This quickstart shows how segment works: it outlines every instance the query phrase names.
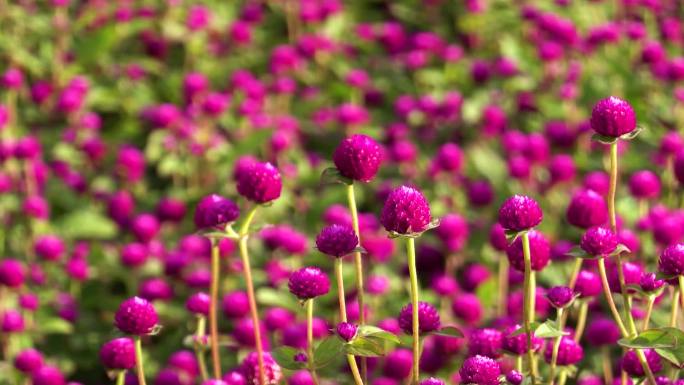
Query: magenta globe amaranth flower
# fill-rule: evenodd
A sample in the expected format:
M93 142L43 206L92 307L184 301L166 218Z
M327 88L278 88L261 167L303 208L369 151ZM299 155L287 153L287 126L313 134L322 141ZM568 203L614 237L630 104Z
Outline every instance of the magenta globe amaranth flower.
M381 146L371 138L365 135L357 134L343 140L336 149L333 155L333 160L336 167L342 176L355 180L363 182L368 182L374 178L378 171L383 159L383 152Z
M260 385L258 358L256 352L250 352L244 359L241 364L240 368L246 379L248 385ZM265 377L265 385L275 385L279 383L282 378L282 372L280 367L268 352L264 352L263 356Z
M593 108L590 121L592 129L597 133L602 135L616 138L633 131L636 127L636 119L634 111L631 105L627 102L617 97L612 96L605 99L600 100Z
M510 372L506 374L506 380L509 384L514 385L520 385L524 379L523 374L515 370L511 370Z
M656 273L651 272L643 273L639 282L639 285L644 292L648 293L655 292L662 288L665 284L665 280L661 279L657 279Z
M475 355L466 359L459 371L462 384L485 385L499 385L499 377L501 374L499 363L491 358L479 355Z
M564 335L561 339L557 356L557 364L560 366L564 366L573 365L580 361L583 357L584 353L582 346L572 338ZM552 358L553 342L549 341L544 352L544 358L547 363L550 363Z
M323 228L316 238L316 245L319 251L325 254L336 257L338 258L352 253L358 245L358 238L353 228L347 225L342 225L334 224Z
M538 203L533 199L529 197L520 195L514 195L506 200L502 205L499 211L498 221L505 230L520 231L530 229L536 226L542 221L543 215L542 211Z
M277 168L270 163L254 161L244 166L236 176L238 193L247 199L254 202L262 204L275 200L280 196L282 188L282 182L280 173Z
M429 333L438 330L440 327L440 319L438 310L429 303L420 301L422 302L418 302L418 310L419 328L421 333ZM411 303L402 308L398 317L399 325L404 332L408 334L412 334L412 311L413 307Z
M566 217L569 223L580 228L588 228L605 224L608 219L608 211L606 202L602 196L592 190L583 190L574 194L566 211Z
M353 340L357 333L358 327L354 324L346 322L342 322L337 325L336 330L337 335L345 341L349 342Z
M243 317L247 315L249 311L249 303L248 294L243 291L237 290L225 294L222 300L222 308L224 313L226 317L231 318L239 318Z
M0 284L7 287L12 288L17 288L21 286L24 282L25 278L24 266L20 261L13 259L7 258L0 261Z
M546 295L548 300L554 307L559 308L564 308L568 306L572 301L574 297L573 290L566 286L556 286L549 289Z
M44 359L42 353L35 349L31 348L28 348L23 350L16 355L14 359L14 365L16 369L24 373L28 374L32 373L40 368L44 365Z
M503 333L498 330L490 328L474 329L468 337L468 356L474 356L479 355L494 358L499 358L503 352L501 352L503 345Z
M425 379L420 382L419 385L446 385L444 381L440 379L434 377L430 377L430 378Z
M380 221L387 231L402 234L419 233L425 231L431 223L431 216L429 204L426 199L420 191L414 188L406 186L401 186L391 192L385 201L383 208L381 212Z
M145 299L138 297L132 297L122 302L115 315L115 326L121 331L127 334L136 335L144 335L149 334L156 328L158 321L158 315L153 305Z
M667 276L677 276L684 275L684 243L678 243L666 247L661 254L658 263L658 270L663 274Z
M616 323L612 319L600 317L589 322L585 334L585 338L591 346L602 346L615 344L621 337L620 331Z
M530 250L531 268L534 271L541 271L548 265L550 258L551 247L548 240L546 238L540 231L532 230L528 234ZM518 237L514 242L510 244L506 250L506 254L511 265L515 269L521 272L524 272L524 264L523 241L522 237Z
M305 267L292 273L289 278L288 287L291 293L301 300L307 300L327 294L330 287L330 282L327 275L320 269L316 267Z
M578 293L581 298L594 297L598 296L601 292L602 289L600 277L597 273L587 270L581 270L578 274L576 280L574 289L576 293Z
M2 314L0 318L0 331L7 333L15 333L20 332L24 330L25 324L24 319L21 312L13 309L7 309Z
M62 373L57 367L49 365L45 365L40 368L36 370L32 373L31 378L33 385L65 385L66 382Z
M604 257L614 252L617 247L618 243L617 237L613 231L606 227L593 227L587 230L582 237L580 242L580 246L588 255L596 257Z
M643 377L645 374L644 369L635 351L631 350L624 354L621 364L621 368L631 376L636 377ZM646 361L652 373L657 373L661 371L663 367L662 366L661 358L655 350L651 349L644 349L643 352L646 358Z
M191 312L198 315L207 316L209 315L210 303L210 296L203 292L197 292L189 297L186 302L186 309Z
M660 195L661 187L661 183L659 177L653 172L649 170L642 170L634 173L630 178L628 183L630 192L636 199L649 199L656 198Z
M452 303L452 313L468 325L476 325L481 319L483 315L483 310L482 305L479 299L475 294L467 293L456 295Z
M136 366L136 361L134 341L131 338L123 337L111 340L103 345L100 350L99 356L102 363L106 368L111 369L126 370L131 369Z
M240 212L236 203L229 199L215 194L211 194L203 198L198 204L195 211L194 221L196 226L201 229L212 228L220 228L235 221L238 217Z

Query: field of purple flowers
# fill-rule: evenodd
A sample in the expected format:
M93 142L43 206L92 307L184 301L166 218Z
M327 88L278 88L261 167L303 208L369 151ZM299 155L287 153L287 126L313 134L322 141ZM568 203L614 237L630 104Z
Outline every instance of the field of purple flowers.
M684 3L677 0L357 0L0 0L0 385L684 385L684 197Z

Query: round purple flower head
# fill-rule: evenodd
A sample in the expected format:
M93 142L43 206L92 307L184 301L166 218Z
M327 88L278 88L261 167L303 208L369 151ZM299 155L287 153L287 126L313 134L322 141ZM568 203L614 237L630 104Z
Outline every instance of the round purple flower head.
M127 334L138 335L143 335L150 334L154 329L158 322L158 315L153 305L145 299L138 297L133 297L122 302L115 315L115 325L118 329Z
M468 222L461 216L457 214L448 214L440 219L440 226L436 229L436 233L446 248L450 252L456 252L460 251L468 240L469 232Z
M191 312L198 315L208 316L209 312L210 302L210 296L203 292L197 292L189 297L186 302L186 309Z
M440 328L440 318L437 309L429 303L420 301L418 304L419 328L421 333L428 333L436 330ZM411 303L402 308L398 318L399 325L404 332L408 334L412 334L412 311L413 307Z
M504 330L504 335L502 345L503 350L518 355L522 355L526 353L528 349L527 339L527 335L524 333L513 336L512 334L522 327L518 324L515 324L508 327ZM532 344L533 350L538 351L543 345L543 340L532 333Z
M633 173L629 180L629 188L632 195L639 199L647 199L656 198L660 195L661 187L660 179L654 172L647 170L643 170Z
M103 345L100 350L100 360L105 367L109 369L114 369L123 370L132 369L136 364L136 360L134 343L132 339L125 337L124 337L111 340Z
M584 354L583 349L579 343L575 342L573 338L567 336L563 336L559 346L557 358L557 364L560 366L574 365L582 359ZM544 358L547 363L550 363L552 358L553 342L549 341L544 352Z
M37 370L44 365L44 359L42 354L38 350L31 348L27 349L23 350L16 355L14 359L14 366L20 371L24 373L31 373Z
M676 243L678 244L673 244L665 248L660 256L658 263L658 270L665 275L670 276L675 276L684 275L684 243Z
M509 384L514 385L520 385L524 379L523 374L515 370L511 370L510 372L506 374L506 380Z
M205 381L203 381L201 385L227 385L227 384L224 380L220 379L208 379Z
M327 275L320 269L316 267L304 267L292 273L289 278L288 286L291 293L301 300L306 300L327 294L330 287L330 283Z
M602 346L615 344L620 337L620 331L615 323L612 319L604 318L597 318L588 324L585 335L586 340L593 346Z
M21 262L17 260L8 258L0 261L0 284L11 288L15 288L19 287L23 284L25 279L24 268Z
M347 225L342 225L334 224L323 228L316 238L316 246L322 253L339 258L349 254L358 246L358 238L352 227Z
M464 322L469 325L476 325L481 320L483 313L482 305L479 299L475 294L467 293L463 293L454 297L452 304L452 310L453 314Z
M542 221L543 215L542 211L537 202L533 199L529 197L520 195L514 195L506 200L502 205L499 211L499 217L498 221L504 229L508 230L519 231L526 230L535 227Z
M580 243L580 247L589 255L597 257L604 257L610 254L616 249L618 242L617 236L608 228L599 226L597 227L593 227L587 230L582 237Z
M45 365L33 372L31 377L34 385L65 385L66 382L63 375L60 370L56 367L49 365Z
M202 229L223 227L227 224L235 221L239 215L239 209L236 203L229 199L216 194L212 194L203 198L198 204L195 211L194 221L197 228Z
M243 291L237 290L225 294L222 300L222 308L225 316L229 318L240 318L248 314L249 310L249 302L247 293Z
M434 377L430 377L420 382L419 385L445 385L445 382L442 380Z
M223 375L223 381L224 381L229 385L246 385L246 380L244 375L238 370L231 370Z
M342 322L337 325L336 329L337 335L345 341L349 342L355 338L356 334L358 329L356 325L351 323L346 322Z
M587 270L581 270L578 275L575 284L575 292L579 294L581 298L594 297L600 294L602 289L601 282L599 275L591 271Z
M20 332L24 330L25 323L21 312L13 309L5 310L0 319L0 331L7 333Z
M501 351L503 344L503 333L498 330L490 328L484 328L482 329L477 329L471 332L468 343L468 356L474 356L479 355L494 358L499 358L501 355Z
M632 132L636 127L636 119L634 111L629 103L617 97L612 96L605 99L600 100L593 108L590 121L591 127L595 132L602 135L616 138L625 134Z
M244 375L249 385L260 385L259 372L258 357L256 352L250 352L244 359L241 365L241 371ZM275 385L279 383L282 377L282 372L280 367L268 352L264 352L263 356L265 376L266 380L265 385Z
M621 366L623 370L633 377L644 377L645 373L636 353L634 350L629 350L622 358ZM649 367L653 373L659 373L662 369L662 364L660 356L652 349L643 349Z
M266 203L275 200L280 196L282 188L282 182L280 173L277 168L270 163L254 161L248 164L236 174L237 180L237 190L239 194L251 201L258 203Z
M382 224L388 232L393 232L401 234L418 233L426 230L429 225L431 220L431 216L429 204L426 199L420 191L414 188L406 186L401 186L390 193L386 200L381 213L380 220Z
M373 139L365 135L357 134L343 140L336 149L333 155L333 160L336 167L343 176L355 180L363 182L368 182L374 178L378 171L383 159L383 154L381 146Z
M550 259L550 254L551 250L549 242L541 232L533 230L528 233L530 248L531 268L535 271L541 271L546 267ZM507 256L510 263L513 268L521 272L524 272L524 258L522 237L518 237L514 242L509 245L506 251Z
M485 385L499 385L499 377L501 373L499 363L491 358L478 355L476 355L466 359L459 371L462 384Z
M555 286L548 290L546 295L548 300L554 307L559 308L564 308L568 306L572 302L574 295L572 289L566 286Z
M664 286L666 280L657 279L656 274L652 272L646 272L642 274L639 284L642 290L647 293L654 292L658 290Z
M584 229L605 224L608 219L608 210L604 198L593 190L583 190L574 194L567 209L566 216L569 223L580 228Z

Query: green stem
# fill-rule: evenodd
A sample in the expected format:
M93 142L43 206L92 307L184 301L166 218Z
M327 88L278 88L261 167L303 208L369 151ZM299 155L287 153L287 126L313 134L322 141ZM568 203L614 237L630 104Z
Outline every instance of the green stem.
M682 303L682 307L684 308L684 276L680 275L678 277L679 288L678 286L680 295L679 298ZM672 306L677 306L680 305L676 303Z
M652 385L657 385L653 372L651 370L645 355L644 351L641 349L636 349L636 353L639 360L643 368L649 383Z
M678 314L680 292L676 289L673 288L671 298L671 306L670 323L669 327L676 327Z
M611 358L610 351L608 346L603 346L601 349L602 360L603 366L603 370L604 380L605 384L613 384L613 378Z
M313 341L313 312L314 298L307 300L306 305L307 336L307 362L315 385L318 385L319 383L318 377L315 368L314 352Z
M626 329L614 302L608 282L607 277L604 258L599 258L598 261L599 272L601 280L603 291L612 314L620 330L622 336L625 337L630 336Z
M410 292L412 308L412 317L413 353L412 384L417 385L419 382L420 341L419 328L419 306L418 302L419 294L419 290L416 265L415 240L414 238L408 237L406 247L407 247L408 263L410 279Z
M220 252L217 239L212 239L211 260L211 272L210 295L210 309L209 313L210 335L210 343L214 378L221 378L221 372L219 351L218 336L217 310L218 304L218 291L220 275Z
M259 385L266 385L266 380L262 341L261 336L261 330L257 305L256 303L254 287L251 271L251 265L248 251L247 242L249 238L249 228L259 206L254 206L248 213L239 231L239 247L245 278L251 317L254 328L254 335L258 362L259 374Z
M655 296L651 295L649 295L647 299L647 305L644 318L642 327L642 331L645 331L649 329L650 320L655 300Z
M125 383L125 376L126 372L125 370L121 370L117 373L116 380L116 385L124 385Z
M144 369L142 349L141 336L135 336L135 343L136 365L136 369L138 381L138 385L146 385L144 373Z
M364 274L362 256L361 251L355 251L354 256L355 265L357 280L357 299L359 307L359 324L364 325L366 321L365 318L365 303ZM352 217L352 224L360 246L361 240L361 236L359 226L358 212L356 202L354 186L353 184L348 184L347 189L348 204ZM364 381L367 382L367 361L366 357L361 357L361 370Z
M585 329L588 311L588 301L581 301L581 303L575 332L575 336L574 338L576 342L579 342Z
M569 288L574 290L576 284L577 278L581 270L583 262L583 258L576 258L572 273L571 274L569 282Z
M550 362L550 367L549 384L552 385L554 384L558 353L562 337L563 336L559 336L555 338L553 346L551 364ZM557 328L562 331L563 326L562 325L563 312L563 308L557 308L557 316L556 320L557 324Z
M347 322L346 304L344 286L342 264L342 258L336 258L335 260L334 267L337 283L340 318L340 322ZM354 355L347 354L347 360L353 375L356 385L363 385L363 380L361 377Z
M208 374L206 366L206 361L204 355L203 346L206 329L206 319L203 315L198 317L196 336L195 345L195 352L200 370L202 381L206 381L208 378Z
M499 258L498 274L498 292L499 298L497 312L498 315L503 317L506 313L507 309L506 308L508 296L509 263L508 258L504 257Z
M564 369L560 371L559 380L558 384L561 385L565 385L567 378L567 370Z
M536 379L537 375L535 361L535 355L532 342L532 332L531 325L534 321L534 301L535 289L534 274L531 267L531 258L529 238L528 233L524 232L522 235L522 241L524 261L524 283L523 322L527 339L527 353L530 372L531 383L536 385Z

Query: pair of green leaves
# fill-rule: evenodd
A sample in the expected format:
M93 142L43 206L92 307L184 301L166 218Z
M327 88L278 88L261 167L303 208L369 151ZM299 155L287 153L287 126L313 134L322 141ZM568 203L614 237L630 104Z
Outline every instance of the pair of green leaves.
M538 322L534 322L530 325L530 329L533 331L533 335L540 338L555 338L570 334L558 329L556 324L552 320L548 320L542 323ZM511 336L515 336L520 335L525 333L525 327L520 327L511 334Z
M597 259L619 255L625 252L629 253L631 251L628 247L623 244L618 244L613 252L607 255L600 255L596 256L587 254L581 247L577 246L573 247L570 251L566 253L566 255L577 258L586 259Z
M615 137L607 136L596 133L592 136L592 140L596 141L603 144L611 144L615 142L619 139L624 140L632 140L638 136L642 132L644 128L638 125L634 130L619 137Z
M653 349L663 358L680 368L684 366L684 331L673 327L666 327L647 330L632 338L624 338L618 341L618 344L626 348L639 349Z

